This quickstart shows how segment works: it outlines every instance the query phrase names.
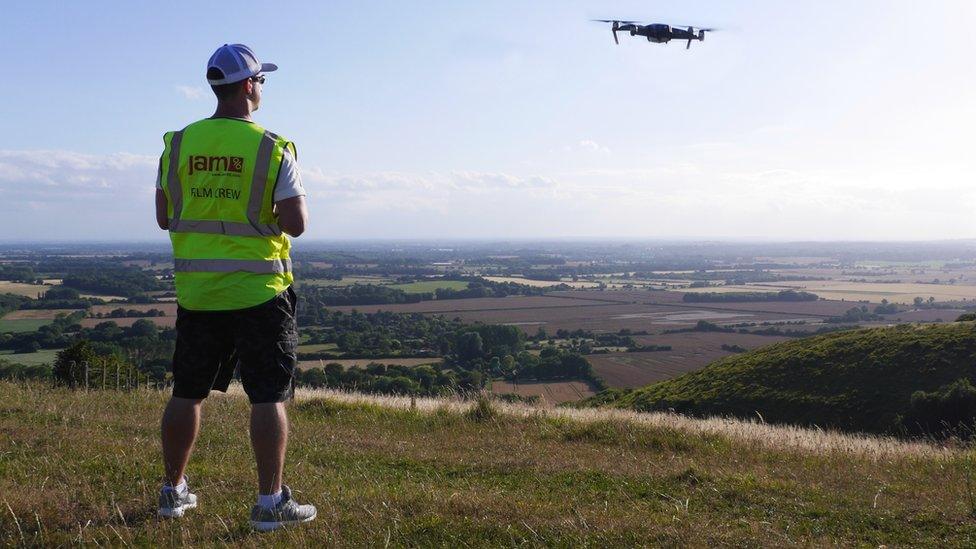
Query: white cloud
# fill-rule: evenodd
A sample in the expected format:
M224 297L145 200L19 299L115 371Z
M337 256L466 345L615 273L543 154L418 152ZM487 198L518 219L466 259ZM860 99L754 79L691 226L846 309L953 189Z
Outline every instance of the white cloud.
M710 166L682 159L645 168L615 168L528 174L466 170L449 171L336 173L313 166L302 168L313 219L308 234L312 238L400 237L661 236L820 238L929 238L974 236L976 229L971 213L976 204L976 192L962 180L943 177L926 184L921 175L908 172L900 179L864 176L856 172L833 172L771 167L751 171ZM153 189L158 161L156 157L124 153L93 155L67 151L0 151L0 239L58 238L123 239L162 237L153 220Z
M20 151L0 150L0 239L67 239L90 238L119 239L143 238L152 234L153 198L158 158L124 153L94 155L54 150Z
M609 155L611 152L609 148L604 146L593 140L589 139L582 139L575 143L566 145L561 148L564 153L580 154L578 153L596 153L602 155ZM550 154L556 150L550 149Z
M186 99L195 100L203 99L206 95L206 91L203 87L193 86L177 85L174 89Z
M610 154L610 149L592 140L585 139L579 141L577 145L581 149L604 154Z

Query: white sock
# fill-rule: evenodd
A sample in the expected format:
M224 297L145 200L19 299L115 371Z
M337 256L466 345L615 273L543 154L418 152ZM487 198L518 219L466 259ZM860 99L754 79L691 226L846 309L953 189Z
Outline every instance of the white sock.
M282 491L280 490L275 493L267 495L259 494L258 497L257 505L262 507L266 509L270 509L275 507L282 499Z
M184 478L179 484L174 487L168 483L164 485L164 490L171 490L176 491L178 495L183 496L188 492L188 486Z

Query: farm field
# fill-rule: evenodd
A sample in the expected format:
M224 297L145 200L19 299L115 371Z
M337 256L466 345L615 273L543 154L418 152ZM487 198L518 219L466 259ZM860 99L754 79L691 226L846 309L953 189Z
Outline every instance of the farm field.
M92 328L101 323L106 322L114 322L120 327L126 327L130 326L139 320L147 320L155 324L161 328L170 328L175 327L176 319L176 314L162 317L141 317L119 318L86 318L81 320L80 323L84 328Z
M341 365L345 368L349 368L355 366L364 367L371 363L379 363L389 365L414 366L418 366L426 364L439 364L443 359L434 357L435 358L383 358L361 359L341 359L311 360L299 361L298 368L305 369L316 367L323 367L327 364L333 363L337 363Z
M419 303L378 305L343 306L329 308L330 310L372 312L381 310L400 313L422 313L445 314L466 311L497 310L528 309L560 307L576 307L582 305L604 305L598 300L583 299L582 303L557 297L543 296L510 296L499 298L476 298L427 301Z
M784 315L819 317L827 317L841 315L855 305L849 301L825 300L801 302L743 302L721 303L689 303L683 301L683 295L691 290L668 291L620 290L618 291L596 291L554 292L548 295L568 298L613 300L622 303L657 305L669 305L674 307L744 312L751 313L772 313ZM716 288L694 290L708 290Z
M108 314L112 311L120 308L129 311L136 311L145 312L154 309L160 310L165 312L167 316L175 316L177 312L177 304L175 303L130 304L126 303L120 303L118 304L95 305L90 308L90 314L95 314L100 313L104 315Z
M322 279L300 279L297 283L325 287L342 287L363 284L382 285L401 290L407 293L433 293L436 289L445 288L459 290L467 288L468 283L464 281L452 280L444 280L436 278L408 283L397 284L393 277L369 276L351 276L344 277L340 280Z
M896 322L951 322L967 311L960 309L919 309L902 312L898 314L890 315Z
M334 351L338 348L337 344L333 343L329 343L325 344L302 344L298 346L298 353L304 353L330 351Z
M32 353L14 353L10 351L0 351L0 360L6 360L12 363L17 363L31 366L45 364L53 364L60 349L45 349Z
M875 283L853 282L841 280L828 280L826 281L794 281L779 283L761 283L733 286L725 286L710 288L689 288L680 291L685 292L721 292L764 291L772 292L790 289L811 292L829 300L866 301L879 304L883 298L893 303L911 304L917 296L926 300L933 296L937 301L970 300L976 299L976 285L954 284L884 283Z
M45 285L37 285L14 282L4 280L0 280L0 294L7 293L35 298L46 293L51 286Z
M9 312L3 316L3 320L45 319L46 320L53 320L60 314L70 314L80 309L23 309Z
M351 276L344 277L340 280L328 279L300 279L296 280L296 285L299 286L305 284L316 286L329 287L351 286L357 284L371 284L382 285L391 283L395 280L391 277L371 276Z
M721 349L722 344L735 345L749 350L789 339L785 337L715 332L689 332L676 334L665 334L657 336L635 336L636 340L645 344L672 345L672 351L596 354L586 356L595 371L611 388L633 388L673 378L702 368L713 361L734 353Z
M522 328L526 333L533 334L541 327L551 334L560 329L574 330L581 329L597 332L616 332L622 329L654 332L691 326L701 320L718 323L806 321L810 323L818 322L827 317L842 314L854 305L849 302L830 301L711 304L683 303L679 292L625 291L563 291L536 297L487 298L433 301L413 304L403 304L337 307L336 310L369 312L380 310L395 312L418 312L428 314L441 314L467 322L481 322L513 325Z
M540 327L553 334L560 329L572 330L581 329L596 332L617 332L622 329L637 331L659 332L664 330L690 327L702 320L718 323L765 322L781 322L791 320L819 321L820 317L790 313L780 313L715 309L699 306L646 305L642 304L612 304L578 301L579 305L573 306L571 300L569 305L561 307L552 307L455 311L448 314L451 318L457 317L466 322L482 322L517 326L529 334L535 334Z
M556 281L536 280L519 277L507 277L487 276L483 278L495 282L505 283L509 282L534 287L546 288L556 286L563 284L575 288L592 288L600 286L598 282L564 280Z
M468 282L455 280L437 280L435 279L401 284L389 284L390 288L402 290L407 293L432 293L439 289L445 289L462 290L468 288Z
M45 325L50 324L51 321L47 319L14 319L10 320L5 317L0 319L0 333L7 332L19 333L32 332Z
M492 380L490 391L494 394L515 394L524 397L538 396L542 404L549 405L554 405L566 402L571 402L594 395L594 390L587 383L579 381L513 383L502 380Z

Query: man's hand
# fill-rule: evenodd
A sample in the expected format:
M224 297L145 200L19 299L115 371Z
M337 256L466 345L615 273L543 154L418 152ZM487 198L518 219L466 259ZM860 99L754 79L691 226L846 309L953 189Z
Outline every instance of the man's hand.
M293 237L298 237L305 231L308 218L308 214L304 196L294 197L275 202L275 210L278 217L278 223L284 232Z
M167 197L162 189L157 188L155 197L156 209L156 220L159 227L163 230L168 230L168 217L167 213L168 207Z

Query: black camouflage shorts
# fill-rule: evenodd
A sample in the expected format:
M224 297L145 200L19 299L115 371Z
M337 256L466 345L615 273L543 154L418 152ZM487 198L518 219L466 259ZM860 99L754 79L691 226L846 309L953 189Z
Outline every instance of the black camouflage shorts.
M196 399L206 398L211 390L226 391L236 367L248 398L252 404L282 402L291 397L294 387L293 376L297 362L298 333L295 313L298 297L290 287L269 301L255 307L229 311L193 311L178 307L176 326L177 332L176 348L173 361L174 397Z

